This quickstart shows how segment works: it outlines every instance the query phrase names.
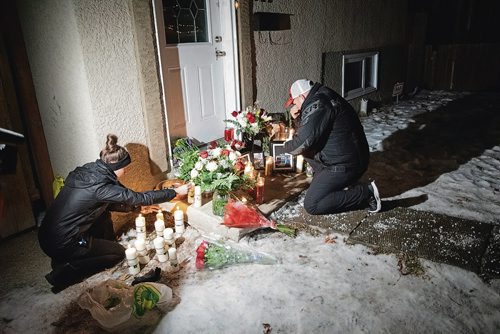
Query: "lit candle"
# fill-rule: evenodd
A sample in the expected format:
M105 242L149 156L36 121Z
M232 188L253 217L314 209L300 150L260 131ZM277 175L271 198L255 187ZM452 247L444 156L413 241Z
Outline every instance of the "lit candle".
M142 214L139 214L137 218L136 216L135 222L137 235L137 239L145 239L146 235L146 224L145 217L142 216Z
M194 207L201 207L202 205L202 201L201 186L195 186L194 189Z
M296 171L297 173L301 173L303 172L304 162L304 157L302 155L298 155L296 158Z
M247 203L247 199L244 197L242 197L241 201L244 205L245 204Z
M156 219L159 220L165 221L164 220L164 216L162 211L160 210L156 215Z
M168 250L168 254L171 266L172 265L177 265L178 261L177 262L176 248L169 248Z
M193 204L194 202L195 191L195 187L194 182L191 187L190 187L188 191L188 195L187 200L188 204Z
M258 204L262 204L264 200L264 188L265 180L264 178L259 176L257 179L256 188L256 203Z
M289 131L287 140L292 140L293 138L294 132L295 134L295 130L294 128L290 128Z
M168 260L168 256L165 252L165 245L164 238L162 237L156 237L153 242L155 247L156 253L158 257L158 261L164 263L162 262L166 262Z
M272 156L267 156L266 159L265 167L265 171L264 175L266 176L270 176L272 172L273 166L274 161Z
M165 222L163 220L159 219L157 219L154 224L155 228L155 229L157 236L163 236L163 232L165 228Z
M177 206L177 210L174 211L175 234L177 236L175 237L180 237L184 231L184 214L182 210L180 210Z
M132 276L140 272L140 267L137 258L137 252L135 248L131 247L130 247L125 250L125 253L127 261L129 268L129 272Z
M134 244L137 251L138 259L140 264L147 264L150 260L149 256L147 253L145 242L145 240L139 239L137 239Z

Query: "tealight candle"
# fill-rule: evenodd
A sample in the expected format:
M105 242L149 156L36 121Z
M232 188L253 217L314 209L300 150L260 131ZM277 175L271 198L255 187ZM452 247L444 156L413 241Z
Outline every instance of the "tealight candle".
M193 203L194 207L201 207L202 205L202 201L201 186L195 186L194 189L194 199Z
M165 224L164 220L158 219L154 222L155 229L157 236L163 237L163 232L165 228Z
M140 269L139 264L137 258L137 252L135 248L131 247L130 247L125 250L125 253L127 261L129 268L129 273L132 275L139 273Z
M156 219L159 220L165 221L164 220L164 216L162 211L160 210L156 215Z
M162 237L157 237L153 241L158 258L158 261L164 263L162 262L166 262L168 260L168 256L169 255L165 254L165 245L164 238Z
M298 155L296 158L296 171L297 173L301 173L303 172L304 162L304 157L302 155Z
M137 239L145 239L146 235L146 224L145 217L140 214L136 217L135 222L137 235Z
M168 250L168 254L170 262L170 264L175 266L176 265L178 264L176 252L176 248L169 248Z
M149 256L147 253L146 247L145 240L139 239L137 239L134 244L137 251L138 259L140 264L147 264L150 260Z

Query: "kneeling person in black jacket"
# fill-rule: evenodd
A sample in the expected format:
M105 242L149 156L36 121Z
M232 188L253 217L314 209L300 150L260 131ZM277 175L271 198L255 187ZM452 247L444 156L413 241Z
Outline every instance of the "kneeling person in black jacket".
M293 105L290 111L291 116L295 119L298 127L293 138L285 143L284 150L294 155L302 154L314 170L314 175L304 201L304 207L307 212L314 215L330 214L369 207L369 212L378 212L381 208L381 201L375 182L368 184L358 183L359 179L367 169L369 160L369 149L366 137L360 121L355 111L349 103L337 93L325 86L305 79L294 81L290 89L290 96L284 107Z
M112 267L124 258L124 248L115 241L110 211L129 211L138 206L155 204L171 200L178 194L187 194L188 186L184 185L174 189L166 189L154 191L136 192L125 187L118 180L124 173L124 169L131 161L129 154L122 146L117 145L117 136L109 134L107 138L106 147L100 152L100 159L77 168L69 174L63 187L47 211L38 233L39 242L42 249L52 260L52 272L46 275L46 279L54 286L53 291L58 291L106 268Z

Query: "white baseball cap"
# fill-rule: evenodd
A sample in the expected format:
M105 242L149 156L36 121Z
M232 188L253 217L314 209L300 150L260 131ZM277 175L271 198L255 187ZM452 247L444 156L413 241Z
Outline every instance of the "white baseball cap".
M294 82L291 86L289 92L290 96L289 98L286 102L284 106L286 107L290 106L293 102L293 100L302 94L307 93L305 92L311 91L310 90L314 84L314 82L310 80L306 79L299 79Z

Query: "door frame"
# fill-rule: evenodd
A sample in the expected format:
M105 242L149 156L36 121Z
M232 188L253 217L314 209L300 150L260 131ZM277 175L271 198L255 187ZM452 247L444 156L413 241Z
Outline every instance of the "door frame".
M233 110L239 110L241 106L239 64L238 37L237 16L235 4L235 0L206 0L209 1L215 1L219 2L220 17L223 21L221 27L224 36L230 36L230 38L224 38L222 45L222 49L227 52L223 67L226 116L230 115ZM151 0L153 9L153 14L157 52L159 72L162 95L162 103L166 125L168 152L172 152L172 145L170 133L168 113L166 97L168 83L165 82L164 75L164 70L166 66L165 56L162 51L164 43L160 42L165 39L164 22L158 18L164 15L159 15L163 9L162 0ZM172 159L169 159L170 168L173 168L173 164Z

